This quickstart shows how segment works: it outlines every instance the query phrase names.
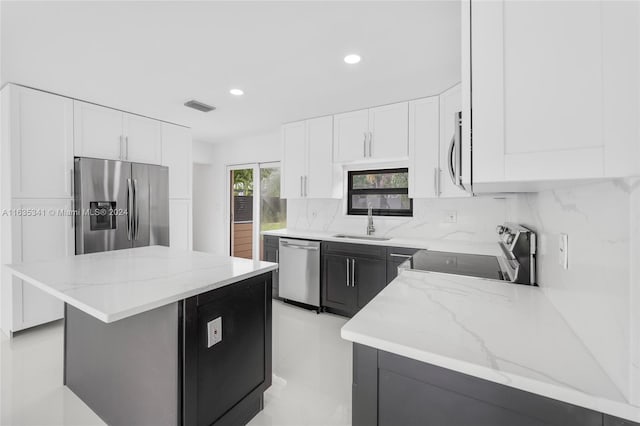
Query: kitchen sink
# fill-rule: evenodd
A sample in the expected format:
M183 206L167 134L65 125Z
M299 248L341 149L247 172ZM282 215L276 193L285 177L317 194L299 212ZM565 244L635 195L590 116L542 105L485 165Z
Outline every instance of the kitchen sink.
M378 241L387 241L391 239L387 237L380 237L364 235L341 234L340 234L336 234L332 236L336 238L355 239L365 240Z

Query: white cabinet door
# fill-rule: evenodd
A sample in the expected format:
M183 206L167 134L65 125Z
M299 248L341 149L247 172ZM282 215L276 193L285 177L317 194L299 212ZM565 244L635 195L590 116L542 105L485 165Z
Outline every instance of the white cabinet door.
M124 159L124 148L123 113L120 111L84 102L74 100L74 144L76 156L90 157L95 158L118 160Z
M123 112L124 117L125 153L125 158L127 161L151 164L161 164L162 156L162 133L161 122L144 117Z
M465 22L469 5L463 5L463 25L470 25L472 43L471 62L468 68L463 60L463 80L465 84L465 97L469 97L469 86L466 74L470 73L473 87L472 105L473 145L473 184L476 191L481 183L544 181L603 177L604 173L605 128L603 120L606 95L609 89L604 83L603 34L603 2L563 2L509 1L493 2L473 1L470 23ZM462 121L468 124L468 108L465 104ZM463 141L468 137L468 125L463 123ZM463 54L469 54L468 44L463 44ZM567 22L571 22L571 31L567 31Z
M505 179L512 180L557 179L603 177L603 134L602 5L598 2L517 2L505 1L504 6L504 83ZM572 23L568 32L567 22Z
M13 223L13 262L31 262L53 260L75 254L74 241L74 231L72 225L72 217L62 213L71 209L71 200L58 199L36 200L24 200L14 199L12 208L19 209L33 209L33 211L43 211L44 215L15 217ZM16 331L62 318L63 314L63 303L29 284L13 277L14 294L13 331Z
M192 198L192 176L193 172L192 147L192 139L190 129L183 127L166 123L162 123L162 164L169 167L169 198L186 199Z
M341 163L364 159L369 156L369 139L368 135L369 127L369 110L361 110L342 114L334 115L334 158L335 162Z
M333 159L333 116L311 119L306 121L306 136L307 164L306 173L307 197L314 198L341 198L342 186L340 178L340 172L341 168L334 166Z
M169 201L170 207L170 247L187 250L192 250L192 211L191 200L175 200L173 199Z
M12 196L18 198L71 198L71 180L73 176L73 101L68 98L13 85L8 87L11 101L10 116L10 139L12 158Z
M440 173L439 156L440 123L439 116L440 112L439 103L439 98L437 96L409 102L409 155L410 159L409 176L409 198L433 198L439 196L439 182L441 178L448 178Z
M405 159L408 155L408 102L404 102L369 109L369 121L370 141L368 148L368 157L382 160L391 159Z
M451 154L450 150L452 141L454 137L457 125L456 118L457 113L461 111L462 107L462 98L461 85L457 85L440 95L440 135L439 162L441 171L440 188L440 197L467 197L472 194L461 189L454 184L449 171L451 159Z
M304 197L304 177L306 174L306 126L304 121L291 123L282 126L282 167L281 198L292 199Z

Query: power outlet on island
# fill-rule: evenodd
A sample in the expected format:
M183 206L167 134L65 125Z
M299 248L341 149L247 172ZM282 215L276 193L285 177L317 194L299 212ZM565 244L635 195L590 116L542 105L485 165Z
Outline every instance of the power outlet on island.
M559 258L559 262L560 266L564 269L569 269L568 256L568 234L561 233L559 237L559 252L558 250Z

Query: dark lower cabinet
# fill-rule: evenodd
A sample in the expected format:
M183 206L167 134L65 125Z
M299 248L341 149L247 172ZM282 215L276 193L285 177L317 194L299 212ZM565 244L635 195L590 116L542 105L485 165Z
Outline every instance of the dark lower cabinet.
M279 263L279 237L266 235L263 238L263 260L268 262ZM279 298L279 270L273 271L272 288L272 294L273 298Z
M617 426L638 424L607 416L601 413L442 368L358 344L353 345L353 426L412 426L416 425L453 426Z
M351 277L349 268L350 268L351 259L345 255L335 254L322 254L322 261L323 268L322 273L323 279L322 304L324 307L333 309L342 314L352 316L357 310L356 304L357 294L356 288L350 285L350 281Z
M328 311L347 316L352 316L382 290L386 284L386 247L344 243L322 242L322 246L321 301L323 307Z

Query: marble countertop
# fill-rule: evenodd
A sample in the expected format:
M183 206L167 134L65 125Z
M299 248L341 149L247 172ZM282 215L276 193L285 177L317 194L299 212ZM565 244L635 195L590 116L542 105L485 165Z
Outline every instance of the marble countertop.
M278 264L176 249L160 246L144 247L81 255L51 261L4 265L16 276L55 297L106 323L112 322L246 279L276 269Z
M533 393L638 422L640 418L640 407L631 405L539 288L490 280L428 272L404 271L341 329L341 336L347 340Z
M350 238L338 238L334 235L341 234L352 234L348 232L328 232L286 229L263 231L261 234L281 237L285 237L337 242L396 247L416 248L437 251L472 254L501 256L503 255L497 242L477 242L458 240L442 240L414 239L395 237L391 237L387 240L373 240ZM378 237L387 237L383 235L375 235Z

